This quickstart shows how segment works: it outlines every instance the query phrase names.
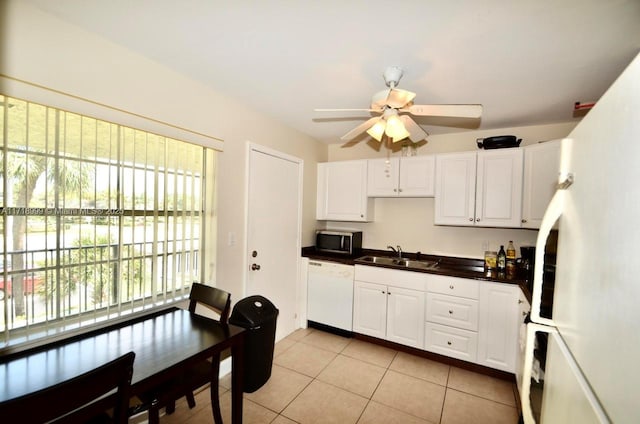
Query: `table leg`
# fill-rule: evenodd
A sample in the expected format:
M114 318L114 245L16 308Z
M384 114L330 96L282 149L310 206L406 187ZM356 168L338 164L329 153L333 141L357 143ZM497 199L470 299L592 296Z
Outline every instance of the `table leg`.
M212 411L215 424L223 424L223 421L221 415L219 397L219 380L220 358L220 353L214 354L211 359L211 384L210 388L211 404ZM192 394L191 397L187 396L187 400L191 409L195 406L195 402ZM192 407L191 402L194 402Z
M232 411L231 415L233 424L242 424L243 406L243 383L244 363L243 359L244 351L244 335L242 335L236 343L231 347L232 359Z

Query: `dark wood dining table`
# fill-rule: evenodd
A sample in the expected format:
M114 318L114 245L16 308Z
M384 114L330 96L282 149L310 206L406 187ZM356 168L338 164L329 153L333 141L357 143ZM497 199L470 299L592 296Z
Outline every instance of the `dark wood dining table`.
M232 424L242 423L243 379L243 356L245 329L234 325L226 325L183 309L171 308L91 332L22 352L0 357L0 402L21 396L61 382L90 370L131 351L136 354L132 379L131 395L140 394L183 372L190 366L231 347L232 363Z

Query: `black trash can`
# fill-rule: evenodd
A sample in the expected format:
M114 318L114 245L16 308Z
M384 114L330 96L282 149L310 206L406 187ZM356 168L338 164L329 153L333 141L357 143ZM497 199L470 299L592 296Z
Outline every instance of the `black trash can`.
M257 295L244 298L237 302L229 319L229 323L246 329L247 333L245 338L243 392L251 393L257 390L267 382L271 374L273 358L277 317L279 312L277 308L267 299L262 296Z

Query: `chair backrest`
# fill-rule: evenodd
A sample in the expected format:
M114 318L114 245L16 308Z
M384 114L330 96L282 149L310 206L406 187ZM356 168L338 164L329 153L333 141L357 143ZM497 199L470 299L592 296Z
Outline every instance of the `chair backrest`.
M126 423L132 373L135 353L129 352L121 357L83 374L58 384L15 399L0 403L0 417L5 422L41 423L45 422L76 423L85 423L91 418L113 407L113 422L118 423ZM118 390L109 398L110 402L98 405L95 401L114 389Z
M195 314L196 307L199 303L213 310L220 315L220 322L226 323L230 313L231 297L229 293L220 289L202 284L198 283L193 283L190 293L189 311Z

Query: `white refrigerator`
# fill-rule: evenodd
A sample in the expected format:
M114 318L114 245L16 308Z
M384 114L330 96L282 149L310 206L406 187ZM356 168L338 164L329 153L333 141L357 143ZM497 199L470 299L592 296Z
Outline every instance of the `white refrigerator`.
M524 375L521 396L525 424L535 422L530 408L529 387L535 331L544 331L549 333L544 385L539 422L544 424L591 423L605 422L620 423L640 423L640 54L632 62L586 116L563 142L558 189L545 215L538 238L531 316L532 324L528 325ZM557 219L558 223L558 239L552 320L539 317L543 259L545 240Z

